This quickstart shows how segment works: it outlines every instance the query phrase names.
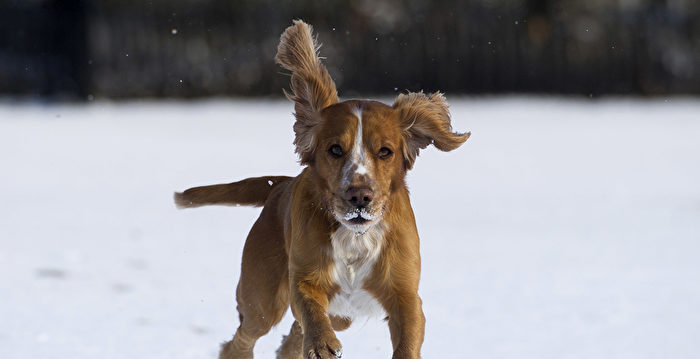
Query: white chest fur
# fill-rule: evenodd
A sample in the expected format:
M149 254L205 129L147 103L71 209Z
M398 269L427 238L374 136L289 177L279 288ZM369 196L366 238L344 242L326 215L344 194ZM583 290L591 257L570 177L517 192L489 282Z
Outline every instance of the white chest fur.
M333 234L331 239L332 243L334 264L331 270L331 277L341 289L332 299L328 307L329 314L351 318L355 318L363 316L384 316L384 310L374 297L363 288L365 280L371 272L380 253L385 231L383 224L379 223L360 235L341 225Z

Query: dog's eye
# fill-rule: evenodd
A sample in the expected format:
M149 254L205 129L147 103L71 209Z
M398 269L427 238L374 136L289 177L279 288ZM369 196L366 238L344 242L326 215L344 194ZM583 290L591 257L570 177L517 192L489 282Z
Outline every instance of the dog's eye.
M378 157L381 159L385 159L389 158L392 154L393 152L389 149L385 147L383 147L379 150L378 155Z
M344 153L342 149L339 145L336 144L331 146L328 151L332 156L338 158L342 156L343 156Z

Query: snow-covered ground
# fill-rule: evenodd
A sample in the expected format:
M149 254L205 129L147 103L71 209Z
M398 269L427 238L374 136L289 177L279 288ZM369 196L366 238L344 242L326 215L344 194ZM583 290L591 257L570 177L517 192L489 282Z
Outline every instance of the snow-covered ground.
M408 180L422 240L423 270L421 289L427 321L423 357L431 358L697 358L700 339L700 101L691 99L582 101L547 98L451 98L455 129L473 131L472 139L454 153L442 153L432 148L423 152ZM172 192L196 185L219 183L265 174L295 175L299 170L292 146L292 105L283 101L218 101L196 102L97 103L86 106L0 103L0 358L129 358L215 358L219 343L231 337L238 324L233 297L243 240L260 209L216 207L179 211L172 205ZM344 358L390 358L389 332L381 320L362 320L338 336L344 344ZM291 322L289 314L256 348L257 358L271 358Z

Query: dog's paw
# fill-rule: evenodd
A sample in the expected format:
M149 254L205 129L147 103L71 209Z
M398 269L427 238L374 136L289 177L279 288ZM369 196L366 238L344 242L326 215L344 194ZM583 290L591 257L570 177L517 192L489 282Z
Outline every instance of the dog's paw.
M330 333L318 335L310 339L304 346L304 353L306 353L306 359L337 359L342 357L342 347L340 342L331 331Z

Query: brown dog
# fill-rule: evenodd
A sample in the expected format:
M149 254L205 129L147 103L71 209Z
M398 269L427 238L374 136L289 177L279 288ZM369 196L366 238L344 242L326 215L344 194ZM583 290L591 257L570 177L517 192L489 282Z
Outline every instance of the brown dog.
M281 36L276 61L291 72L291 92L286 95L295 105L295 145L304 169L297 177L259 177L228 184L192 188L174 196L179 207L193 207L210 204L232 204L264 206L245 243L240 278L236 292L240 324L232 340L223 345L220 355L222 359L252 358L255 341L281 320L290 305L296 320L278 351L278 358L336 358L341 356L341 345L333 331L346 329L356 317L364 315L381 315L387 318L394 350L393 358L419 358L425 323L418 291L420 268L419 239L405 181L406 172L411 169L419 150L431 144L444 151L457 149L470 135L452 132L446 99L438 92L428 96L420 92L399 95L392 107L376 101L354 100L339 102L335 85L318 56L318 48L309 25L296 20Z

